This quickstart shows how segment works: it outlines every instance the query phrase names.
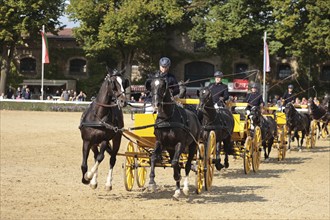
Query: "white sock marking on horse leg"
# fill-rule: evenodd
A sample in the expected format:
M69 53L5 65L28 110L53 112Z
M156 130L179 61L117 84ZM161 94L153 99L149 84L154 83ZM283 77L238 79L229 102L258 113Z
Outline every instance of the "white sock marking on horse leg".
M90 185L92 189L96 189L98 184L97 184L98 170L96 170L93 175L93 177L90 183Z
M91 171L88 172L87 171L86 176L89 180L92 179L94 174L97 170L99 165L99 163L97 160L96 162L92 168Z
M184 183L183 192L187 197L189 194L189 176L186 176L184 179Z
M109 169L109 172L107 177L106 184L105 183L106 190L111 190L112 188L112 177L113 169Z

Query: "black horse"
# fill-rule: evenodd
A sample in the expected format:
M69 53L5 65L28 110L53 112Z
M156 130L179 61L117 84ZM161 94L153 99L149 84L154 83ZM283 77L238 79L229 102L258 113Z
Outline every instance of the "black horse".
M155 177L155 162L161 160L161 155L163 150L167 150L169 154L174 173L174 179L176 182L176 189L174 195L173 194L174 199L178 199L180 192L180 182L181 178L179 160L181 153L186 152L188 153L188 158L185 167L185 176L183 192L187 196L189 191L188 184L189 184L188 179L189 173L191 169L191 164L197 149L201 126L196 114L177 105L174 101L170 93L167 82L164 78L158 77L152 79L151 84L152 105L156 113L158 113L154 128L154 132L156 139L154 152L151 157L151 167L149 189L155 190L156 184L154 179Z
M97 174L98 166L104 158L104 152L107 151L110 155L110 168L106 183L106 190L112 190L112 173L116 160L116 156L120 146L122 133L121 135L120 129L124 126L123 114L121 109L125 104L126 100L125 93L125 89L129 84L127 79L123 81L124 79L118 71L110 71L108 75L105 78L103 82L96 98L84 112L82 115L79 128L83 142L82 152L83 154L83 158L81 167L82 173L82 183L89 184L93 188L97 188ZM90 172L88 172L88 166L87 164L90 148L94 154L95 163ZM112 139L112 146L108 143ZM100 144L100 151L97 149Z
M234 119L232 114L230 110L226 108L220 108L216 109L212 98L212 94L208 86L200 89L199 98L200 102L197 108L199 112L199 117L202 121L202 137L205 146L207 146L205 142L208 138L210 131L212 130L215 132L217 145L216 150L216 156L215 165L218 171L219 170L224 167L227 168L229 167L228 156L234 154L233 146L233 142L231 140L231 136L233 131L234 125ZM224 166L221 164L220 153L222 147L225 153L225 162Z
M288 149L289 151L291 148L291 141L293 141L295 136L297 138L298 148L300 152L302 150L302 146L305 135L309 135L310 131L310 119L308 115L304 113L299 113L291 102L290 102L286 104L285 108L286 120L286 124L288 132L288 138L289 142ZM298 131L301 131L302 134L300 146L299 143L299 138ZM291 140L291 132L294 131L294 135Z
M275 119L270 116L263 116L261 113L261 108L257 106L253 106L251 109L249 116L254 127L259 126L261 130L262 141L262 145L264 150L264 157L267 162L269 159L269 155L271 151L274 140L277 135L277 125Z
M308 102L309 112L312 120L318 120L323 121L322 126L322 130L325 129L327 135L329 132L327 128L327 126L330 120L330 112L328 111L327 110L328 106L326 106L323 104L319 106L317 106L313 100L314 99L309 99ZM317 122L317 125L320 132L321 130L320 122ZM320 133L319 135L318 139L320 137Z

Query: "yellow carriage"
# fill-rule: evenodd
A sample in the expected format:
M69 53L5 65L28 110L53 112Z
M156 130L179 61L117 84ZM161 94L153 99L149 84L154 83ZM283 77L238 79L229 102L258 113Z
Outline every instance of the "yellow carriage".
M157 116L156 114L136 113L134 115L134 127L123 131L123 134L129 141L126 148L126 152L118 155L125 156L125 161L123 165L124 173L124 181L126 190L131 191L133 188L135 180L139 188L144 187L147 176L147 168L150 167L150 157L154 150L156 139L154 135L154 127ZM198 148L194 157L192 169L196 174L195 181L196 193L201 193L204 183L206 188L211 186L213 177L214 163L212 166L213 156L210 152L205 152L205 148L202 141L199 141ZM172 167L169 154L167 151L162 151L162 160L156 164L156 167ZM183 169L187 160L188 154L182 152L179 163ZM208 143L209 145L216 146L212 141L216 135L211 131ZM182 100L180 102L189 103L189 100ZM213 149L211 146L206 149Z

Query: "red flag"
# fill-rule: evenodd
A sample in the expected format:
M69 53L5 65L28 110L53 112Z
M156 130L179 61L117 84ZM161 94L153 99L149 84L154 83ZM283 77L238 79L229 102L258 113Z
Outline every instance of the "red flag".
M41 32L42 38L42 63L50 63L49 60L48 44L47 38L45 33L43 31Z

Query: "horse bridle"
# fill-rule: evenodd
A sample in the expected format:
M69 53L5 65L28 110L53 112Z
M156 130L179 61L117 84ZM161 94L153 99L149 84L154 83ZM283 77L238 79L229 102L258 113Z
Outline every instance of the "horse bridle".
M115 94L119 92L118 91L113 91L113 93L114 93L112 97L115 99L110 100L115 103L113 104L105 104L97 102L95 102L96 105L108 108L112 108L118 106L120 109L119 101L119 97L123 94L125 94L125 89L124 92L120 92L118 93L120 94ZM116 87L115 82L115 77L116 79L117 75L112 75L114 76L107 75L106 78L107 82L111 83L112 84L112 88ZM109 92L107 92L107 95L110 96Z

